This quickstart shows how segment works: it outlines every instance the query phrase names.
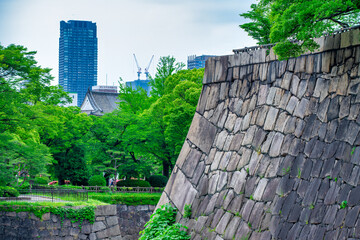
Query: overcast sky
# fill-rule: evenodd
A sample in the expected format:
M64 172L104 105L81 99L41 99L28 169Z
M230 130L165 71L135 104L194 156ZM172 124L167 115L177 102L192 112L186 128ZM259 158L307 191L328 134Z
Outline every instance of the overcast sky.
M188 55L224 55L231 54L233 49L252 46L256 43L250 37L237 26L245 21L238 14L247 11L255 0L246 1L242 0L0 0L0 44L6 46L12 43L25 46L30 50L37 51L36 58L41 66L52 68L52 74L55 78L53 85L58 83L58 57L60 26L60 20L84 20L96 22L97 26L98 48L98 85L106 85L106 73L108 77L108 85L116 85L120 76L126 81L137 80L137 69L133 56L134 52L142 69L147 66L152 55L156 55L150 68L150 74L154 75L157 62L160 56L173 55L177 60L186 63ZM143 73L142 79L146 78Z

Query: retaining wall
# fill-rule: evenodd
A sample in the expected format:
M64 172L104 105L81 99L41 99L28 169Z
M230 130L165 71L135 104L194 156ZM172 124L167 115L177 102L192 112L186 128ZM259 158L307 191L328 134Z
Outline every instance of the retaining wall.
M340 239L360 239L360 117L359 113L360 109L360 33L358 28L344 33L317 39L321 46L318 51L284 61L278 61L272 50L261 49L254 51L244 51L235 55L210 58L206 64L202 93L187 137L168 183L158 205L169 202L179 210L177 221L187 225L193 239ZM183 218L185 204L191 205L192 215L190 219Z
M97 239L120 240L129 240L138 239L138 234L143 228L144 224L148 221L155 206L146 205L142 206L110 205L98 206L95 211L96 219L93 225L85 220L80 229L79 222L73 223L66 218L61 225L61 218L57 215L47 213L40 219L31 213L23 212L0 212L0 240L22 240L41 239L45 240L54 239L58 240L86 239L93 240Z

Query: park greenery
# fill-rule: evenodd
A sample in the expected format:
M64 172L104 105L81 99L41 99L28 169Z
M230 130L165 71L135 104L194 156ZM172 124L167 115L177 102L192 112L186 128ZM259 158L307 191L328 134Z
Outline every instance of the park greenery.
M71 100L59 86L51 86L52 77L48 68L43 68L36 63L35 56L36 52L28 51L25 47L14 45L0 46L0 186L28 187L35 183L42 183L58 180L59 185L63 185L67 179L74 185L88 185L90 177L105 174L106 179L119 177L128 179L133 178L148 178L152 175L162 174L168 178L180 151L193 117L202 85L203 69L183 70L184 64L178 62L172 57L161 57L157 67L157 71L150 84L152 88L150 96L143 90L134 90L121 82L119 97L119 105L116 110L101 117L89 116L81 112L78 107L62 107Z
M330 33L339 28L347 28L356 25L360 23L360 0L329 0L325 1L321 0L259 0L257 4L251 4L251 11L239 15L252 21L239 25L243 29L260 44L276 44L274 51L280 59L284 59L298 56L307 51L312 51L320 47L313 39L322 36L325 32Z
M186 231L187 227L182 225L178 223L175 223L176 219L177 210L169 204L166 204L157 209L156 209L155 213L151 215L151 219L145 224L145 229L140 232L140 240L169 240L174 239L181 240L190 239L190 235Z

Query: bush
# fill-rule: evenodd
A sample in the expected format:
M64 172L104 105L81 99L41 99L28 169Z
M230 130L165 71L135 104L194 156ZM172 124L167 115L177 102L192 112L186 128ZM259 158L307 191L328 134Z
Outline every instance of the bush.
M159 193L151 193L153 194L147 193L116 193L112 194L106 193L89 193L89 198L110 204L124 204L129 206L144 205L157 205L158 201L160 200L161 194Z
M148 182L149 180L150 185L153 187L165 187L168 180L169 179L165 176L161 175L152 175L151 177L150 175Z
M16 187L18 189L29 189L30 187L29 181L28 183L27 181L25 182L20 186Z
M0 197L17 197L19 196L19 192L14 188L10 187L0 187Z
M89 180L89 186L106 186L106 180L103 176L99 175L94 175L96 176L92 176Z
M34 184L47 185L49 181L48 182L47 178L43 177L39 177L35 178Z
M174 239L183 240L190 239L190 235L182 229L187 229L187 227L175 222L177 212L175 208L174 208L169 204L165 204L156 210L154 214L151 215L151 219L145 224L145 229L139 233L141 234L139 240L163 239Z
M118 181L116 185L119 187L151 187L150 183L146 181L142 180L137 180L127 179L129 180L124 180Z

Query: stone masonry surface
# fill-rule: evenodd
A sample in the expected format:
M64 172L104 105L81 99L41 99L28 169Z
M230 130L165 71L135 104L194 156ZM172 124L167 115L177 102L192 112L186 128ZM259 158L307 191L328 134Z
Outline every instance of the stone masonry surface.
M144 205L137 206L115 205L106 205L102 206L98 206L95 212L96 217L94 224L90 224L88 221L84 221L80 230L79 222L73 223L66 218L61 226L61 218L56 215L48 213L44 214L41 220L31 213L23 212L0 212L0 240L31 240L35 239L50 240L64 240L81 239L94 240L98 239L115 240L129 240L138 239L138 233L142 230L144 225L149 219L151 214L156 206Z
M263 49L239 53L234 55L210 58L206 64L202 91L194 118L173 172L157 206L169 202L179 210L177 221L187 226L192 239L240 239L261 240L282 239L360 239L360 42L360 33L359 28L339 34L328 36L317 40L321 46L318 51L283 61L278 61L272 50ZM183 217L185 205L191 205L192 215L188 220ZM344 207L340 207L344 200L348 202Z

